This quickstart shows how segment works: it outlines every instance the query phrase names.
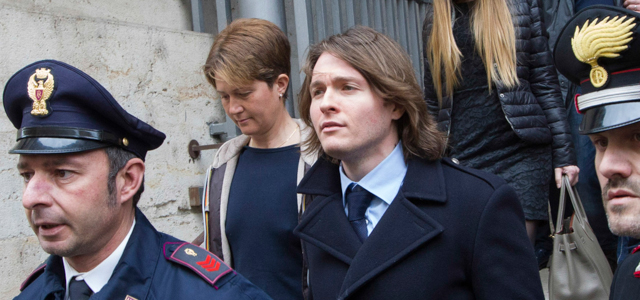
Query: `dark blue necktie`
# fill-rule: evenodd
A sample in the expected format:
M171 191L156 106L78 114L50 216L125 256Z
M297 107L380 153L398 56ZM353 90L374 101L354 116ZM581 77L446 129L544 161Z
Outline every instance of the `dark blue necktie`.
M348 209L348 219L360 240L362 243L368 236L367 225L365 217L365 213L371 202L374 196L369 192L358 185L352 189L353 182L347 189L345 196Z
M89 287L84 280L78 280L74 277L70 280L69 287L69 296L70 300L88 300L93 293L93 292Z

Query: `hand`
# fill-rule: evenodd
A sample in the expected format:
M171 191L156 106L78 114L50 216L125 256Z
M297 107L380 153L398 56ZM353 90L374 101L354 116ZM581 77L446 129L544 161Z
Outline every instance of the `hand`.
M636 12L640 12L640 0L626 0L625 2L624 0L623 6L628 9Z
M577 166L573 165L568 165L570 166L566 166L554 169L555 174L555 178L556 184L558 189L561 188L561 183L563 173L564 174L568 175L569 180L571 185L575 185L578 181L579 177L579 169Z

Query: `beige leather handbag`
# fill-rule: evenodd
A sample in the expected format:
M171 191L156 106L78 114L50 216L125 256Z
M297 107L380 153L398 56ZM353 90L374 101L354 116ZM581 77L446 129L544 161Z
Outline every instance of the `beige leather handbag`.
M605 300L609 299L610 288L612 280L612 274L610 266L589 224L581 201L574 187L570 185L567 175L562 177L562 182L557 221L557 230L554 230L553 223L550 219L550 227L554 235L554 245L550 263L549 286L550 300L567 300L571 299L592 300ZM568 194L575 212L571 217L563 220L566 194Z

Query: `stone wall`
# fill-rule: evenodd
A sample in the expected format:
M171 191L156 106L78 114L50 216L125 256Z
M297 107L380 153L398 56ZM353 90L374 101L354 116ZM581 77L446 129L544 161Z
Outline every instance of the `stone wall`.
M148 0L142 1L100 0L0 0L0 95L9 76L26 65L40 59L57 59L78 67L102 83L129 112L167 134L166 142L158 149L147 154L146 188L139 205L156 227L160 230L189 241L196 237L202 229L200 208L193 209L189 206L188 187L202 185L205 169L211 162L214 151L204 151L200 159L192 161L187 152L187 143L193 138L206 145L215 141L208 135L208 123L224 121L224 112L211 87L206 83L201 68L213 39L212 35L190 32L190 8L186 0ZM41 249L26 220L21 202L22 182L16 170L17 156L6 153L15 143L15 130L0 106L0 196L0 207L3 211L0 224L0 299L9 299L18 294L18 287L27 275L48 256Z

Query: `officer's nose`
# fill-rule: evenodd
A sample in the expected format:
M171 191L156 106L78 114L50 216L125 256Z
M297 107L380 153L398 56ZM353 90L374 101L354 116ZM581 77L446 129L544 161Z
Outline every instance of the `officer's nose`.
M618 146L615 142L610 142L606 149L602 154L601 160L597 166L598 171L604 178L610 179L616 176L624 178L630 177L633 171L631 162L629 160L630 154L625 152L627 148Z
M24 208L27 209L32 210L41 206L52 206L52 198L50 194L51 189L51 185L45 176L37 173L31 176L26 184L23 192L22 203Z

